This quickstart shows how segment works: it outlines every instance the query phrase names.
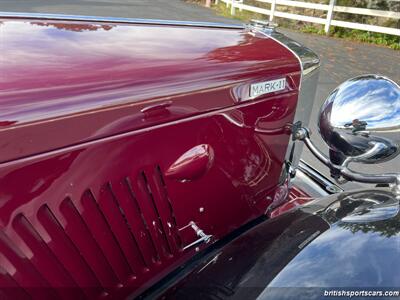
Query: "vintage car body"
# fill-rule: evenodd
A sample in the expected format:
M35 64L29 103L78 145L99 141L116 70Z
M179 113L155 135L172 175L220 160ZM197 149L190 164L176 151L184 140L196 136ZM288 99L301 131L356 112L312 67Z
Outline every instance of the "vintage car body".
M339 192L340 188L304 163L299 163L302 145L294 142L292 126L307 125L317 85L319 60L316 54L260 22L245 26L219 24L54 15L1 13L0 25L0 294L6 299L99 299L116 299L163 296L176 297L162 284L179 285L177 278L172 284L169 280L193 259L208 259L207 253L226 244L235 236L267 218L280 220L280 215L315 198ZM276 81L286 83L273 90L266 89Z
M192 221L215 242L248 222L263 215L274 200L275 191L279 184L290 134L287 125L293 122L304 68L298 57L282 43L258 30L220 24L190 23L115 19L92 19L70 16L59 16L4 14L1 21L0 138L0 196L1 200L0 223L1 272L3 285L20 287L33 298L58 297L120 297L141 292L206 246L204 242L191 246L199 237L190 225ZM285 78L287 83L284 89L249 99L250 84ZM319 60L311 51L294 44L314 61L305 68L318 67Z
M399 296L400 272L399 248L400 238L400 219L398 199L392 192L382 189L368 189L341 193L309 202L303 206L272 219L263 222L222 247L217 247L208 253L207 257L186 266L187 275L182 278L174 278L165 292L161 287L147 297L152 298L175 299L333 299L335 295L325 293L336 291L336 296L348 297L357 295L363 299L370 298L387 298Z

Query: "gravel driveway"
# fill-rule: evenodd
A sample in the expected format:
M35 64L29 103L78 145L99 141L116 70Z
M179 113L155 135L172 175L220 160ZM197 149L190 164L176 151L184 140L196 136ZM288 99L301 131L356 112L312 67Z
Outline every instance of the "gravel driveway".
M385 75L400 83L400 52L377 46L342 40L321 36L306 34L280 29L289 36L311 48L320 55L322 62L321 73L317 93L317 98L312 113L311 128L314 133L313 138L319 147L324 147L323 143L317 134L316 121L319 107L332 89L345 80L358 75L368 73L377 73ZM212 10L178 0L51 0L0 0L0 11L27 12L57 13L105 16L143 18L203 21L233 23L237 23L238 21L217 16ZM400 158L388 163L370 166L357 166L358 170L378 173L400 171ZM327 169L320 164L310 153L304 152L304 159L327 173Z

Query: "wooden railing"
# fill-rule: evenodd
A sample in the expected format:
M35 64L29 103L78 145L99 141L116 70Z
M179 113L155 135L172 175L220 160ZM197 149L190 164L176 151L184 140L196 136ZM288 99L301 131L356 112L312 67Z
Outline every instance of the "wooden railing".
M275 17L297 20L299 21L315 23L324 25L325 32L328 34L331 26L336 26L373 32L383 33L400 36L400 28L388 27L337 20L333 18L335 12L346 13L361 15L387 18L399 20L400 18L400 12L378 10L365 8L361 8L340 6L336 6L336 0L329 0L329 4L322 4L291 0L254 0L258 2L270 4L270 8L269 9L246 4L244 0L220 0L222 2L226 3L227 7L231 7L231 14L235 15L236 9L245 10L269 16L269 20L273 21ZM305 8L326 11L326 18L302 15L289 12L285 12L277 10L277 5L283 6ZM389 0L393 2L400 2L400 0ZM219 0L214 0L217 5Z

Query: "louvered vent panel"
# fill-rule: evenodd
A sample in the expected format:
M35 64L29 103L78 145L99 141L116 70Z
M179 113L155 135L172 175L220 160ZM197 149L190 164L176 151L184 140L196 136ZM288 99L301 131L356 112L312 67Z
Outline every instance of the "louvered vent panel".
M17 215L12 222L14 238L23 242L22 244L1 232L0 239L0 286L24 287L25 291L10 288L10 293L22 293L19 297L47 298L71 298L80 299L104 297L116 292L120 288L127 285L138 286L151 277L152 271L159 271L165 263L181 256L181 242L171 202L159 166L153 169L142 171L136 177L126 177L117 182L106 182L96 194L90 188L83 192L80 199L65 198L56 210L46 203L37 212L33 221L27 218L24 213ZM36 287L47 287L40 290Z

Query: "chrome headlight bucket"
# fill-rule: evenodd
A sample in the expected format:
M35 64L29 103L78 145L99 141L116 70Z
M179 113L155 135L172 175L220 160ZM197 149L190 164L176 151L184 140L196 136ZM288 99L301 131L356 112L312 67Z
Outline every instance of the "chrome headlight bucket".
M399 154L400 132L400 88L396 83L385 77L377 75L364 75L346 81L334 90L328 97L321 109L319 116L319 127L320 133L323 139L332 150L341 152L344 156L349 157L363 156L359 157L358 161L364 163L375 163L385 161L393 158ZM364 156L376 143L381 143L380 151L372 156Z
M319 115L319 130L322 137L330 149L330 154L329 158L316 148L310 139L310 132L306 127L294 126L293 131L294 139L304 141L308 148L321 162L330 167L332 175L338 180L342 177L346 180L350 180L368 183L387 183L392 185L394 190L400 198L400 173L378 174L366 174L355 172L348 167L351 162L372 163L378 163L392 159L400 153L400 86L384 76L374 75L364 75L346 81L332 92L322 106Z

